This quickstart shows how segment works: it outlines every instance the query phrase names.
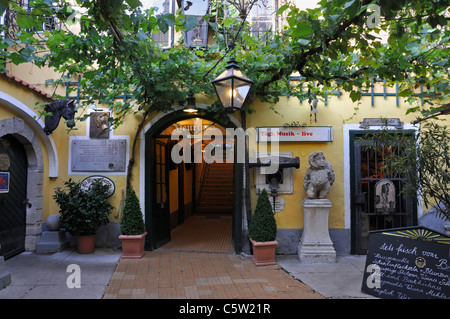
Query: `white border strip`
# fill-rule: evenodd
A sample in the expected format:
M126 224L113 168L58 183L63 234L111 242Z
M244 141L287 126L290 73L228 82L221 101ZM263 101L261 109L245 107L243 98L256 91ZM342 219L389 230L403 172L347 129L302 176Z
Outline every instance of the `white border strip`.
M20 101L5 93L0 91L0 103L19 115L23 119L27 122L43 142L47 151L48 161L48 177L53 178L58 177L58 170L59 166L57 150L52 135L46 135L43 129L46 125L44 123L34 111Z

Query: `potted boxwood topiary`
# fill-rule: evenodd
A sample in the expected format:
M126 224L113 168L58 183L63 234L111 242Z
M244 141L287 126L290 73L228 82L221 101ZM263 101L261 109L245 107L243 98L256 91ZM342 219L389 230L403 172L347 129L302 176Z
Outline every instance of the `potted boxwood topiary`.
M92 253L95 249L95 235L97 230L101 225L105 225L109 222L108 217L113 207L108 200L108 195L109 186L102 184L101 180L96 180L91 184L87 190L82 190L80 181L77 182L70 179L64 183L66 189L56 188L53 198L60 207L60 225L72 235L77 237L77 250L81 253Z
M278 243L275 239L277 232L277 225L268 196L267 192L264 188L259 195L256 207L249 225L249 235L253 248L253 261L257 266L264 265L269 265L276 264L275 259L275 250Z
M120 222L121 223L120 228L121 234L119 237L122 243L122 258L141 258L144 254L144 243L147 232L145 232L145 227L139 201L133 188L131 186L126 197L125 203Z

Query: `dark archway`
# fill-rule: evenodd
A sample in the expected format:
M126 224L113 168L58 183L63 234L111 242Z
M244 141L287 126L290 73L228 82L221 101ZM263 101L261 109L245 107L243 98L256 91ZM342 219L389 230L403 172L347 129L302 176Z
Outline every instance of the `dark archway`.
M213 116L205 111L201 111L197 114L189 114L182 111L177 111L163 116L157 121L150 125L145 133L145 150L144 154L145 158L145 189L144 193L145 199L145 220L147 232L146 244L145 246L146 250L152 250L161 246L170 241L171 222L170 217L170 211L166 208L170 204L164 196L164 191L168 192L168 186L163 177L167 178L170 163L164 159L166 159L171 146L169 143L163 143L158 138L163 131L173 124L183 120L198 118L214 122L223 127L236 129L238 127L231 121L219 121ZM236 253L242 252L242 223L243 165L235 161L233 165L234 177L233 185L234 189L233 203L234 208L232 214L232 237ZM182 223L184 214L180 214L177 218Z

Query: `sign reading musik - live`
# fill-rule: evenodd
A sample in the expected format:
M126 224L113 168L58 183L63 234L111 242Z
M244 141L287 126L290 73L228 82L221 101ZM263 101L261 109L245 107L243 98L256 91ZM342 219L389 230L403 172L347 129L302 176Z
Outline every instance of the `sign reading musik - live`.
M306 126L302 127L257 127L257 142L269 142L273 141L284 142L333 142L333 132L332 127L328 126Z
M71 141L71 167L72 171L93 172L124 172L126 167L126 139L112 139L104 140L95 139L85 140L77 139Z
M408 228L391 229L382 231L371 232L369 236L369 243L365 268L361 290L365 293L388 299L450 299L450 238L425 227L410 227Z

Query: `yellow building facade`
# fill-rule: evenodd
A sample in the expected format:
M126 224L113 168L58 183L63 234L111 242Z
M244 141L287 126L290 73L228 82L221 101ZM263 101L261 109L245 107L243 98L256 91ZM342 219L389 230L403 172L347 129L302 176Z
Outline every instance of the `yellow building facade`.
M92 178L100 178L111 184L113 192L109 200L114 207L109 217L110 223L98 231L97 246L120 247L118 238L121 212L124 202L130 159L134 159L130 182L139 197L147 231L146 250L152 250L170 242L170 233L191 216L197 214L213 217L222 216L231 219L231 236L236 253L251 253L248 237L248 223L259 193L264 187L271 194L271 177L278 178L276 193L271 197L278 229L278 254L295 254L305 225L302 201L307 197L303 184L308 169L310 153L321 151L332 166L335 178L327 197L332 204L328 221L329 234L337 253L363 254L367 251L368 231L417 225L425 212L419 199L398 197L384 210L377 206L377 192L383 183L389 183L394 197L399 194L405 179L384 176L380 168L387 148L373 155L359 148L358 138L369 132L377 132L383 127L416 134L420 126L410 124L417 116L405 113L411 106L399 97L397 87L385 87L379 81L357 102L353 102L347 93L331 94L319 100L315 111L307 101L283 97L274 106L255 99L246 105L255 112L245 115L245 122L240 112L228 114L228 120L216 121L208 108L218 97L196 96L197 113L185 113L182 106L173 106L171 112L152 114L143 124L142 130L137 133L142 115L129 115L123 124L114 129L109 128L104 116L115 116L101 104L78 110L77 116L90 115L87 120L77 122L74 130L68 131L63 119L51 134L44 132L45 116L40 116L40 105L54 102L51 96L55 93L79 104L79 97L67 92L67 87L46 85L45 80L62 76L29 64L17 66L6 64L9 72L0 76L0 183L0 204L17 203L8 212L8 217L0 216L4 226L0 231L0 254L14 254L20 251L35 251L46 228L46 220L60 210L53 197L56 187L62 187L69 178L89 183ZM228 136L227 129L238 133L240 127L247 133L249 162L266 157L284 157L299 161L299 167L291 166L269 173L263 168L237 160L227 161L217 151L242 152L242 140L235 136ZM173 156L180 138L179 131L189 135L190 161L177 162ZM226 163L207 163L204 154L212 151ZM279 141L264 142L268 132L278 133ZM226 138L219 138L207 129L215 129ZM170 38L181 35L172 31ZM441 118L448 122L448 116Z
M378 171L372 176L364 176L360 174L368 162L375 160L366 157L355 145L358 136L364 132L380 130L380 118L390 119L388 127L394 130L410 130L414 133L420 127L409 124L416 116L405 114L409 106L396 96L396 88L385 88L380 84L364 95L359 103L354 103L346 94L328 96L318 102L317 113L312 113L308 102L292 98L283 98L275 106L255 101L250 106L256 112L246 115L246 130L249 135L249 155L251 159L266 153L300 159L300 166L282 169L282 178L275 201L275 213L278 229L278 253L295 255L304 225L302 202L306 197L303 181L309 165L308 158L312 152L321 151L333 167L335 179L328 196L332 204L329 216L329 232L337 253L365 253L368 230L408 226L417 224L424 211L420 203L409 199L397 213L402 214L402 218L374 213L359 219L356 214L369 211L374 194L361 199L361 193L375 192L373 185L362 191L358 185L367 184L384 179ZM27 164L24 233L22 249L35 251L48 217L59 212L59 208L52 197L56 187L62 187L67 179L84 180L91 176L102 176L114 184L114 194L109 198L114 208L110 216L110 225L106 227L98 245L118 246L120 211L123 205L128 163L132 154L132 145L140 119L139 115L129 116L124 124L100 137L93 130L99 127L92 118L76 124L76 129L68 132L63 120L50 135L44 133L44 118L39 117L37 103L47 103L52 101L48 93L56 89L39 83L27 84L34 79L20 68L12 70L16 75L2 75L0 81L0 125L2 139L22 145ZM203 181L208 166L212 170L213 165L203 161L196 163L173 163L169 157L174 146L171 135L175 129L193 130L201 122L203 135L207 127L215 127L225 132L226 128L240 128L242 121L239 113L229 115L229 123L216 123L207 111L207 106L216 98L197 100L198 113L184 113L181 106L174 107L173 112L155 114L146 121L138 137L134 153L135 161L130 182L139 196L148 234L146 247L150 250L159 247L170 240L170 232L193 214L227 215L233 219L233 239L236 252L250 252L247 236L248 224L247 208L255 209L257 194L269 184L261 167L253 167L248 170L248 180L243 165L230 163L221 178L230 177L228 189L222 188L213 206L200 207ZM328 134L325 140L317 141L300 138L281 140L276 144L257 141L258 133L267 129ZM96 104L86 112L101 113L110 111ZM83 166L82 158L98 165ZM155 214L166 216L164 220L155 219ZM245 196L246 182L249 187L249 197ZM5 164L1 170L7 172L10 168ZM107 164L122 166L111 169ZM9 178L12 183L14 176L11 171ZM204 137L203 141L211 141L211 137ZM227 209L225 203L234 203ZM93 146L98 152L91 154Z

